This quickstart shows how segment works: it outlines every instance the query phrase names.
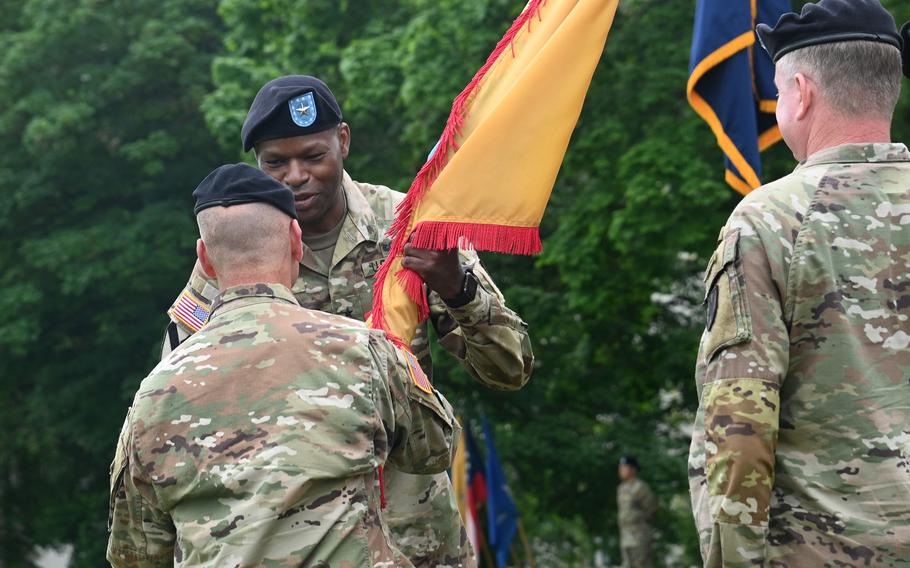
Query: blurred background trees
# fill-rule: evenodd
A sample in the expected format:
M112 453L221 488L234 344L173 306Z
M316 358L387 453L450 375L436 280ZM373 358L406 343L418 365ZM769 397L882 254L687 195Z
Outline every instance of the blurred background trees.
M240 151L239 129L252 98L263 82L283 73L315 74L326 80L339 99L354 136L347 168L354 178L404 190L439 136L452 101L526 2L517 0L223 0L217 5L199 0L27 0L0 4L0 368L0 566L29 566L35 546L74 545L73 567L102 566L106 541L107 475L115 438L137 384L157 361L168 306L184 283L195 258L191 190L218 164L250 158ZM617 559L616 464L620 454L635 453L662 503L659 541L685 566L698 559L686 492L687 428L696 405L692 374L701 321L701 273L720 227L739 197L722 182L722 157L706 125L688 108L685 95L694 0L623 0L542 228L545 251L538 259L486 255L485 262L514 309L530 323L538 365L531 383L520 393L500 394L478 387L446 354L437 352L438 382L468 420L485 412L496 426L497 445L541 566L590 566L598 550ZM764 155L767 180L785 174L795 164L782 143ZM896 122L896 139L910 140L908 99L903 97ZM906 3L885 0L900 22L910 18Z

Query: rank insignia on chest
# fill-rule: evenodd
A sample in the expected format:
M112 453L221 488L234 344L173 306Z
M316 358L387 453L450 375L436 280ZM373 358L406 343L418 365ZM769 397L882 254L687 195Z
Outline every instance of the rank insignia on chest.
M407 363L410 376L414 385L427 394L433 394L433 388L426 375L422 369L416 357L409 351L405 349L402 349Z
M183 324L194 332L198 332L207 322L211 312L211 306L200 301L186 288L168 312L170 316Z
M311 92L293 98L288 102L292 119L295 124L303 128L311 126L315 121L317 117L316 107L313 93Z

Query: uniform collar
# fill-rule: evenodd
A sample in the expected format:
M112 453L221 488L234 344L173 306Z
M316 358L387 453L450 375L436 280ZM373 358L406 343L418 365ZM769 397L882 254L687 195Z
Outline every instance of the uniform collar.
M815 153L797 167L800 168L809 167L822 164L841 163L868 163L901 162L910 161L910 152L904 144L896 143L868 143L866 144L847 144L825 149Z
M367 241L375 243L380 241L378 224L372 208L362 192L346 171L343 173L342 186L347 206L346 214L338 238L333 255L332 265L344 258L361 243ZM313 253L304 244L304 256L301 263L305 267L318 273L323 273L320 264Z
M375 213L363 193L345 170L343 177L343 188L347 200L348 214L347 219L359 235L352 235L354 239L378 242L380 237Z
M241 285L228 288L217 295L213 302L212 317L220 312L258 302L252 300L274 300L299 305L291 291L283 285L275 283L259 283L247 285Z

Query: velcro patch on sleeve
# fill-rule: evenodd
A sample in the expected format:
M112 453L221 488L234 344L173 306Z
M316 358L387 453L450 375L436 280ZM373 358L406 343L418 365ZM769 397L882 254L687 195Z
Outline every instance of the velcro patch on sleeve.
M405 349L402 349L408 366L409 373L413 382L419 389L428 394L433 394L433 388L426 375L420 366L415 356L409 351Z
M207 322L211 312L211 306L201 301L188 289L184 289L180 296L168 312L171 317L177 320L193 331L193 333L198 332Z

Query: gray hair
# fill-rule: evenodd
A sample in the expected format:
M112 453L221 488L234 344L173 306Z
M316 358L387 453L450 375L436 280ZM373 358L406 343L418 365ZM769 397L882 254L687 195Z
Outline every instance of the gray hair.
M211 207L198 212L197 221L201 238L205 244L209 257L217 272L230 275L265 273L282 268L289 254L289 230L291 219L285 214L269 204L261 203L249 203L227 207Z
M869 41L850 41L808 46L785 55L777 63L778 68L788 80L796 73L803 73L817 84L825 101L836 111L846 117L869 117L891 120L900 93L902 73L901 52L891 45Z

